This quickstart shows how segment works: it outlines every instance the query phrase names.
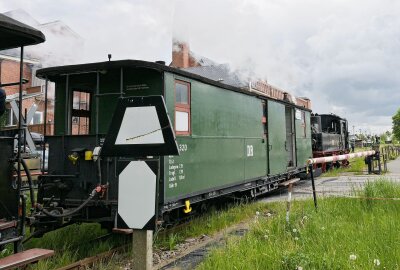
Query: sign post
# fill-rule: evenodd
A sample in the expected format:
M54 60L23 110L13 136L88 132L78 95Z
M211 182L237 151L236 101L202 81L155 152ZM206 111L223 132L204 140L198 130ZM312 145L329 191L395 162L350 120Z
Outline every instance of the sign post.
M118 163L118 210L116 214L115 231L121 231L132 228L132 270L152 270L152 257L153 231L156 227L158 200L158 188L160 169L160 156L179 154L176 138L167 112L163 96L149 96L147 97L132 97L120 98L100 154L103 157L114 157Z

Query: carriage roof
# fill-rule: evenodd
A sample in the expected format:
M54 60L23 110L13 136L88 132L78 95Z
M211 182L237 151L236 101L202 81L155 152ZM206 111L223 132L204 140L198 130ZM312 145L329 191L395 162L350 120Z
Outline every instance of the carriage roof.
M0 14L0 50L15 48L23 46L32 45L44 42L45 41L45 37L42 32L34 28L20 22L2 14Z

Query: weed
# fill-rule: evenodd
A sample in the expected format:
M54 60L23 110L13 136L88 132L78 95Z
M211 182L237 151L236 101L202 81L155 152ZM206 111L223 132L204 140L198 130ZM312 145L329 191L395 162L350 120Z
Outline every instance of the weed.
M350 163L348 167L346 167L334 168L330 170L323 174L323 176L330 177L338 176L342 173L353 173L357 175L362 174L367 168L363 157L359 157L348 160Z
M319 211L315 211L312 200L297 201L293 203L290 226L287 226L285 219L285 203L277 203L271 206L277 213L274 218L262 219L252 227L248 234L238 241L231 241L222 249L215 249L198 269L318 269L374 269L378 266L383 269L399 269L400 265L399 230L400 202L391 200L372 200L372 204L368 207L366 199L326 197L319 199ZM395 198L400 197L400 185L381 178L380 180L368 183L364 189L353 195L364 197Z

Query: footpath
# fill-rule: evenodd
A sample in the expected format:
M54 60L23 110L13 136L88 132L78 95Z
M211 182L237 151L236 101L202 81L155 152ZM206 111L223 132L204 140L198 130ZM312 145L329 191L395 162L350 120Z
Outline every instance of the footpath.
M387 163L388 172L384 174L380 175L373 174L369 175L368 174L362 175L345 175L330 177L319 177L315 179L315 183L317 194L317 196L338 196L342 195L347 196L352 195L353 189L362 189L367 182L375 181L381 179L387 179L400 182L400 157ZM312 190L311 181L307 180L305 181L300 181L293 187L292 198L297 199L302 199L312 197ZM260 201L268 202L284 200L287 200L287 189L282 189L268 195Z

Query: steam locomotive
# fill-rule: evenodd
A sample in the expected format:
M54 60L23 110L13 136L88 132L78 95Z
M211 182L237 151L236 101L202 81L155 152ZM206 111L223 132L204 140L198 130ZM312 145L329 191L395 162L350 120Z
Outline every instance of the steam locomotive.
M312 145L313 157L318 157L331 156L345 154L349 153L350 151L348 124L347 120L337 115L333 114L311 114ZM333 164L321 164L322 171L325 171L333 166L338 167L341 165L347 166L349 161L345 160L342 164L337 163Z

